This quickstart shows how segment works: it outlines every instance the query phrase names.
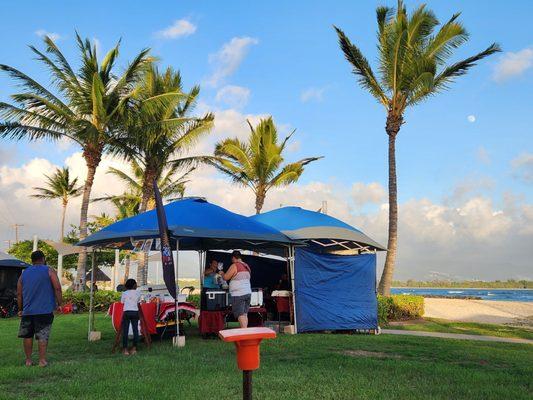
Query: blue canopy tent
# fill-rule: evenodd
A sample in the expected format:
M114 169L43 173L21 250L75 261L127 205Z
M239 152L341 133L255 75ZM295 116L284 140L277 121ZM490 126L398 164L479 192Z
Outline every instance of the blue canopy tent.
M16 295L16 288L19 277L24 269L30 266L30 265L4 252L0 252L0 303L4 305L12 302Z
M376 252L387 249L357 229L331 216L297 207L285 207L251 217L252 220L264 223L280 231L292 239L303 241L309 246L295 248L294 255L295 262L291 275L295 308L296 332L336 330L377 329L376 266Z
M195 250L200 252L200 269L205 263L206 250L246 249L266 253L288 255L293 244L300 243L290 239L276 229L227 210L219 206L212 204L201 198L189 198L172 202L164 206L171 241L176 250ZM135 241L146 239L159 239L160 235L156 210L153 210L116 222L89 236L77 244L81 246L90 247L94 250L100 248L133 249ZM177 280L177 273L178 263L175 264ZM90 321L89 332L93 329ZM91 288L91 300L94 295ZM154 240L152 250L156 247Z
M179 250L202 250L217 249L221 250L238 248L259 251L267 253L279 253L295 242L274 228L227 210L219 206L212 204L201 198L190 198L172 202L164 206L167 218L170 235L174 241L179 240ZM89 236L77 244L80 246L103 247L129 249L133 247L132 241L142 239L159 238L159 231L156 211L152 210L147 212L116 222Z

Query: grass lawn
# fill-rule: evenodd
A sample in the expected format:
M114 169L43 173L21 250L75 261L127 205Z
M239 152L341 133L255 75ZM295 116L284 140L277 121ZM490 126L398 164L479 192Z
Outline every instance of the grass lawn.
M262 343L262 368L254 373L254 398L263 399L530 399L533 391L533 345L460 341L418 337L308 334L293 336L283 335L277 339ZM154 343L152 350L147 351L141 346L139 355L128 357L110 353L114 335L109 319L100 313L96 322L103 335L103 341L92 343L86 341L87 315L56 316L50 347L50 368L24 367L21 340L16 338L18 319L0 320L0 399L202 399L241 399L241 373L236 369L234 346L217 340L201 340L194 328L189 328L186 347L182 349L172 348L169 340Z
M400 324L392 324L386 328L421 331L434 332L455 333L493 336L511 338L520 338L533 340L533 330L525 328L520 328L494 324L469 323L461 322L454 322L436 319L427 319L418 321L406 321Z

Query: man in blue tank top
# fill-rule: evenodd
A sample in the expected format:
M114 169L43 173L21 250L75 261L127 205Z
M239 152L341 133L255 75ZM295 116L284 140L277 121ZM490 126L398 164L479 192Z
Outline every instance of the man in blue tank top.
M24 270L18 282L17 289L17 297L19 310L19 315L21 319L20 327L18 337L23 338L23 345L26 358L26 366L32 366L33 337L38 341L39 357L39 366L43 367L47 366L46 353L47 346L52 324L54 317L53 313L56 308L60 307L62 300L61 286L56 272L51 268L46 265L44 253L38 250L31 253L31 259L33 265Z

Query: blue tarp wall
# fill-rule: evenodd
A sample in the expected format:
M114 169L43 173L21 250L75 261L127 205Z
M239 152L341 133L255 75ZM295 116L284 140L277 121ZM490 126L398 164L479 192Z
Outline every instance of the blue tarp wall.
M365 254L353 256L346 256L327 254L320 254L297 247L295 255L295 283L297 327L299 332L330 330L376 329L378 325L377 316L376 273L376 254Z

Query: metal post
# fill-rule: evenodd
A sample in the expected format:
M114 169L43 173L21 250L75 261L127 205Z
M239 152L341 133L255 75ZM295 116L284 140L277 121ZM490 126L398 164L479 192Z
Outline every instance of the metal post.
M289 262L291 278L292 301L293 305L294 328L296 333L298 332L297 327L296 301L295 290L295 275L294 277L295 271L294 265L295 259L295 255L294 246L290 244L289 249Z
M58 252L58 256L57 271L59 280L61 286L61 282L63 273L63 254L59 253Z
M38 249L38 239L37 235L34 235L33 238L33 250L31 251L37 251Z
M179 259L179 239L176 239L176 247L175 268L175 274L176 294L175 303L176 325L176 340L179 340L179 312L178 308L179 304L178 300L179 296L179 277L178 273L179 269L178 267Z
M91 276L90 297L89 319L89 336L92 331L94 331L94 314L93 310L94 298L94 281L95 259L95 252L93 248L92 252L91 269Z
M111 290L115 291L118 272L120 265L120 251L119 249L115 249L115 260L114 265L112 268L111 286Z
M244 370L243 373L243 400L252 400L252 373L253 371Z

